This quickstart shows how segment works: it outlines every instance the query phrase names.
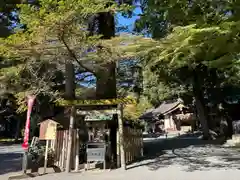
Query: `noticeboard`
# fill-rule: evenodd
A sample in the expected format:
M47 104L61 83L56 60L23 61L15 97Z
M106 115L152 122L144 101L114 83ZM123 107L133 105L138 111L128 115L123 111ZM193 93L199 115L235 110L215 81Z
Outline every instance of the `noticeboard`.
M52 140L56 139L57 127L57 125L58 123L52 120L45 120L47 121L42 121L44 122L40 123L40 132L39 139L42 140Z

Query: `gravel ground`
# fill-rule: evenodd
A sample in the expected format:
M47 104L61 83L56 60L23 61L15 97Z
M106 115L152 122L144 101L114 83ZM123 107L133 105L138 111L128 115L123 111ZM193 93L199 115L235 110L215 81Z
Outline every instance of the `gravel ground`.
M240 176L240 152L236 149L224 148L219 145L209 145L200 140L192 139L184 139L172 138L174 139L157 140L150 142L145 142L145 153L146 159L135 163L129 166L127 171L118 170L106 171L93 171L77 173L72 173L68 174L64 173L56 174L50 174L33 178L36 180L63 180L67 179L76 180L82 179L83 180L91 180L95 178L99 180L123 180L127 179L138 180L160 180L158 179L167 180L204 180L208 179L213 180L238 180ZM3 180L7 176L0 176L0 180Z

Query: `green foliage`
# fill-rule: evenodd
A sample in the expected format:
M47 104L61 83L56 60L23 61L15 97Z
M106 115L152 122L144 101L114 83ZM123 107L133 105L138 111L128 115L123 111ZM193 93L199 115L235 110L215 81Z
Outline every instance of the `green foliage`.
M149 102L145 97L141 97L139 100L139 102L135 104L128 104L124 107L123 114L125 120L137 121L140 116L148 109L152 107L152 106Z
M44 146L38 142L38 143L33 146L29 148L27 155L29 159L30 159L32 163L36 165L36 164L40 167L44 164L45 150L46 146ZM49 164L49 163L53 163L54 161L54 150L52 149L48 149L48 166Z
M238 76L239 78L239 38L238 33L240 26L240 22L227 22L219 25L204 28L200 28L195 25L186 26L184 27L176 27L170 35L160 41L156 41L156 45L150 50L144 58L148 68L145 69L146 73L145 77L146 85L150 88L145 91L150 97L150 99L160 100L162 99L169 98L186 93L187 92L191 94L194 82L194 72L201 78L201 87L206 90L218 84L219 89L226 84L230 84L232 83L239 84ZM212 76L212 71L217 72L217 76Z
M186 26L190 24L196 24L200 27L207 25L213 25L221 23L227 20L235 20L239 19L240 12L238 6L239 8L239 1L219 0L207 0L203 1L199 0L190 0L192 1L184 0L157 0L159 1L151 0L145 0L142 6L143 14L139 20L136 25L136 29L140 31L144 29L146 31L151 34L155 38L161 38L167 35L171 32L174 27L179 26Z
M222 92L226 93L225 86L239 86L239 63L238 59L239 55L239 39L238 35L239 27L239 2L226 0L211 0L203 1L197 0L189 1L167 0L162 1L146 0L143 4L143 14L140 19L136 24L136 30L147 32L151 34L153 38L160 40L152 43L151 48L145 46L142 51L148 55L142 57L145 63L145 71L144 82L145 86L144 91L153 103L157 103L163 99L175 98L179 96L192 95L194 82L194 75L198 76L200 86L198 87L204 92L204 96L216 102L224 99Z
M60 98L56 100L57 105L62 106L66 106L77 105L81 106L82 105L110 105L127 104L136 104L136 99L130 96L125 97L127 98L111 99L107 99L91 100L68 100L60 99Z
M167 82L169 78L165 76L166 80L167 81L164 81L158 77L157 73L151 72L151 70L147 68L145 69L144 70L144 90L143 92L146 97L148 97L149 101L154 105L159 105L162 101L170 99L177 98L181 96L186 93L186 89L181 85L178 84L171 81L171 83L167 83Z
M173 33L166 37L163 41L159 43L158 47L149 53L159 53L157 58L153 61L152 67L153 66L160 64L166 65L171 68L176 69L188 66L193 70L197 65L197 64L201 63L211 68L227 68L232 66L238 63L239 44L239 40L238 33L240 26L240 22L230 22L228 23L224 23L217 26L208 27L204 28L199 28L194 25L183 27L178 27L174 29Z
M26 29L15 28L14 34L6 38L1 39L0 54L3 58L0 63L1 68L0 72L1 86L2 90L16 94L20 106L19 111L23 111L25 104L24 100L27 94L44 94L53 98L57 98L63 94L63 90L65 69L64 66L66 62L72 62L76 67L80 73L88 71L94 73L98 67L95 63L96 59L89 60L82 57L91 56L92 53L85 53L91 50L97 49L102 42L98 41L101 36L89 36L89 32L87 31L88 19L92 16L99 13L121 11L128 9L130 6L123 5L119 7L116 3L110 3L104 0L66 0L62 1L56 0L41 0L36 4L30 4L24 3L18 5L20 23L25 25ZM105 55L104 57L98 56L98 60L104 60L110 56ZM97 55L104 55L104 50Z

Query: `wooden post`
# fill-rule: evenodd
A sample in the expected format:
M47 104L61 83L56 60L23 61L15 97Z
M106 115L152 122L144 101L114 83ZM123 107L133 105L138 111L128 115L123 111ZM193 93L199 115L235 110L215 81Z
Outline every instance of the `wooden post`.
M119 137L120 145L119 143L120 149L120 155L121 169L126 170L126 161L125 156L124 141L123 126L123 105L121 104L119 105L118 114L118 123L119 133Z
M69 126L68 141L67 152L66 167L66 172L70 172L71 170L71 162L72 146L73 140L72 135L73 137L73 132L75 117L76 109L75 111L75 106L72 106L71 109L70 122Z
M46 174L47 165L48 157L48 150L49 144L49 140L46 140L46 144L45 153L44 168L44 172L42 173Z
M79 169L79 129L77 129L76 132L76 149L75 164L75 171L78 171Z
M75 98L75 91L76 87L75 80L75 68L73 63L68 59L66 59L65 62L65 82L65 95L67 100L74 100ZM75 118L75 114L76 112L75 107L73 104L70 108L70 120L69 124L68 143L67 148L66 167L66 172L70 172L71 168L71 155L72 151L73 137L72 139Z
M23 160L22 165L23 174L26 174L27 173L28 163L28 150L24 150Z
M141 153L141 157L145 156L144 155L144 151L143 140L143 134L141 130L140 132L140 139Z
M117 166L118 168L121 167L120 156L120 144L119 131L117 131L117 138L116 136L117 140L117 144L116 142L117 146Z

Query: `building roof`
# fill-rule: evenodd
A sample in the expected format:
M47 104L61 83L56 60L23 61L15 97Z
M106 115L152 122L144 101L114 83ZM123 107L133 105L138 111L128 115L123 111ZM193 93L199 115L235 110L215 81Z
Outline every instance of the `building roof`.
M139 119L150 119L155 120L153 119L158 119L158 116L161 115L166 115L179 108L184 107L183 103L179 98L178 100L172 101L170 101L166 102L166 101L161 104L156 108L154 109L150 109L145 112Z
M159 114L165 115L170 113L178 108L182 107L179 105L182 105L182 102L181 102L177 100L178 101L172 102L164 102L159 106L155 109L154 109L152 113L156 115L161 115Z
M155 108L150 108L152 109L148 109L143 115L138 118L141 119L152 119L153 117L153 113L152 113L154 109Z

